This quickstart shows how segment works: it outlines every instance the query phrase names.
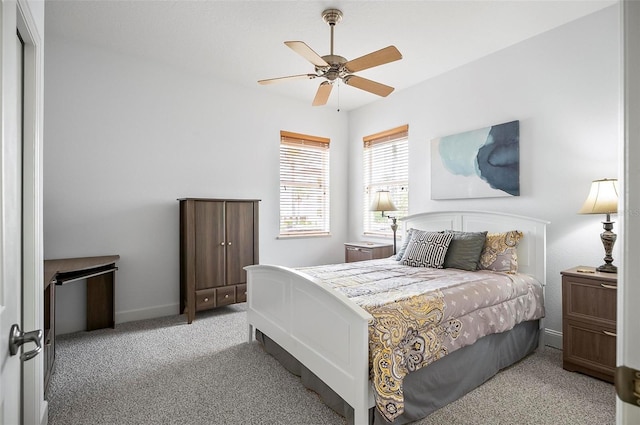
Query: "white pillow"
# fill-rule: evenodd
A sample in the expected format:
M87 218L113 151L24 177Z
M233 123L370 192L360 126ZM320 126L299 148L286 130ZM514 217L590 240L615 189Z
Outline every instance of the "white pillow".
M408 245L412 235L414 231L418 231L416 230L418 229L410 228L406 233L403 239L401 248L399 249L395 258L397 261L401 261Z

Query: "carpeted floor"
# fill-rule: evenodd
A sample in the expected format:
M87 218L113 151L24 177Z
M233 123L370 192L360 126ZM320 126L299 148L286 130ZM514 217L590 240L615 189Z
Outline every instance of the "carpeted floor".
M60 336L56 341L56 364L49 388L49 425L92 424L270 424L323 425L344 424L345 420L323 404L314 393L305 389L297 378L286 371L256 343L247 343L245 304L239 304L199 314L190 326L182 315L121 324L115 328ZM561 366L561 351L546 347L509 368L466 396L415 424L419 425L462 424L467 425L538 424L603 425L615 423L615 390L613 385L581 375L564 371Z

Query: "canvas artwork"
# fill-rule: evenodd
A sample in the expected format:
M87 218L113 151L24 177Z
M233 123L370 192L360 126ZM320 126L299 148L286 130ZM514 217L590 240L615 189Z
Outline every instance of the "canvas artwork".
M450 199L520 196L519 179L519 121L510 122L434 139L431 143L431 200Z

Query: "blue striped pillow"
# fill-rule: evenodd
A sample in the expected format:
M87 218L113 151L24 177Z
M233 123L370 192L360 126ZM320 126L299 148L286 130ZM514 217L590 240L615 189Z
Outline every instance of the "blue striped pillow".
M453 233L421 231L414 231L408 244L402 259L402 264L417 267L443 268L443 266L447 251L453 237Z

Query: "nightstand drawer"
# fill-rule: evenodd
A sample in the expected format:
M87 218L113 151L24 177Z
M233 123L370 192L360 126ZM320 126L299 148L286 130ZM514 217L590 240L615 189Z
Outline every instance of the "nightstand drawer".
M393 245L387 244L382 244L370 242L355 242L351 243L345 243L345 263L385 258L392 256L393 254Z
M567 318L581 320L587 320L591 319L606 322L611 325L615 326L617 310L617 292L615 283L599 280L595 280L573 277L565 277L563 288L563 296L564 306L566 307L565 314Z
M608 381L613 382L616 364L616 329L577 321L565 320L563 331L564 342L563 353L563 367L568 370L586 373Z
M360 261L369 260L373 259L373 251L372 249L350 246L345 246L345 262L353 262Z

